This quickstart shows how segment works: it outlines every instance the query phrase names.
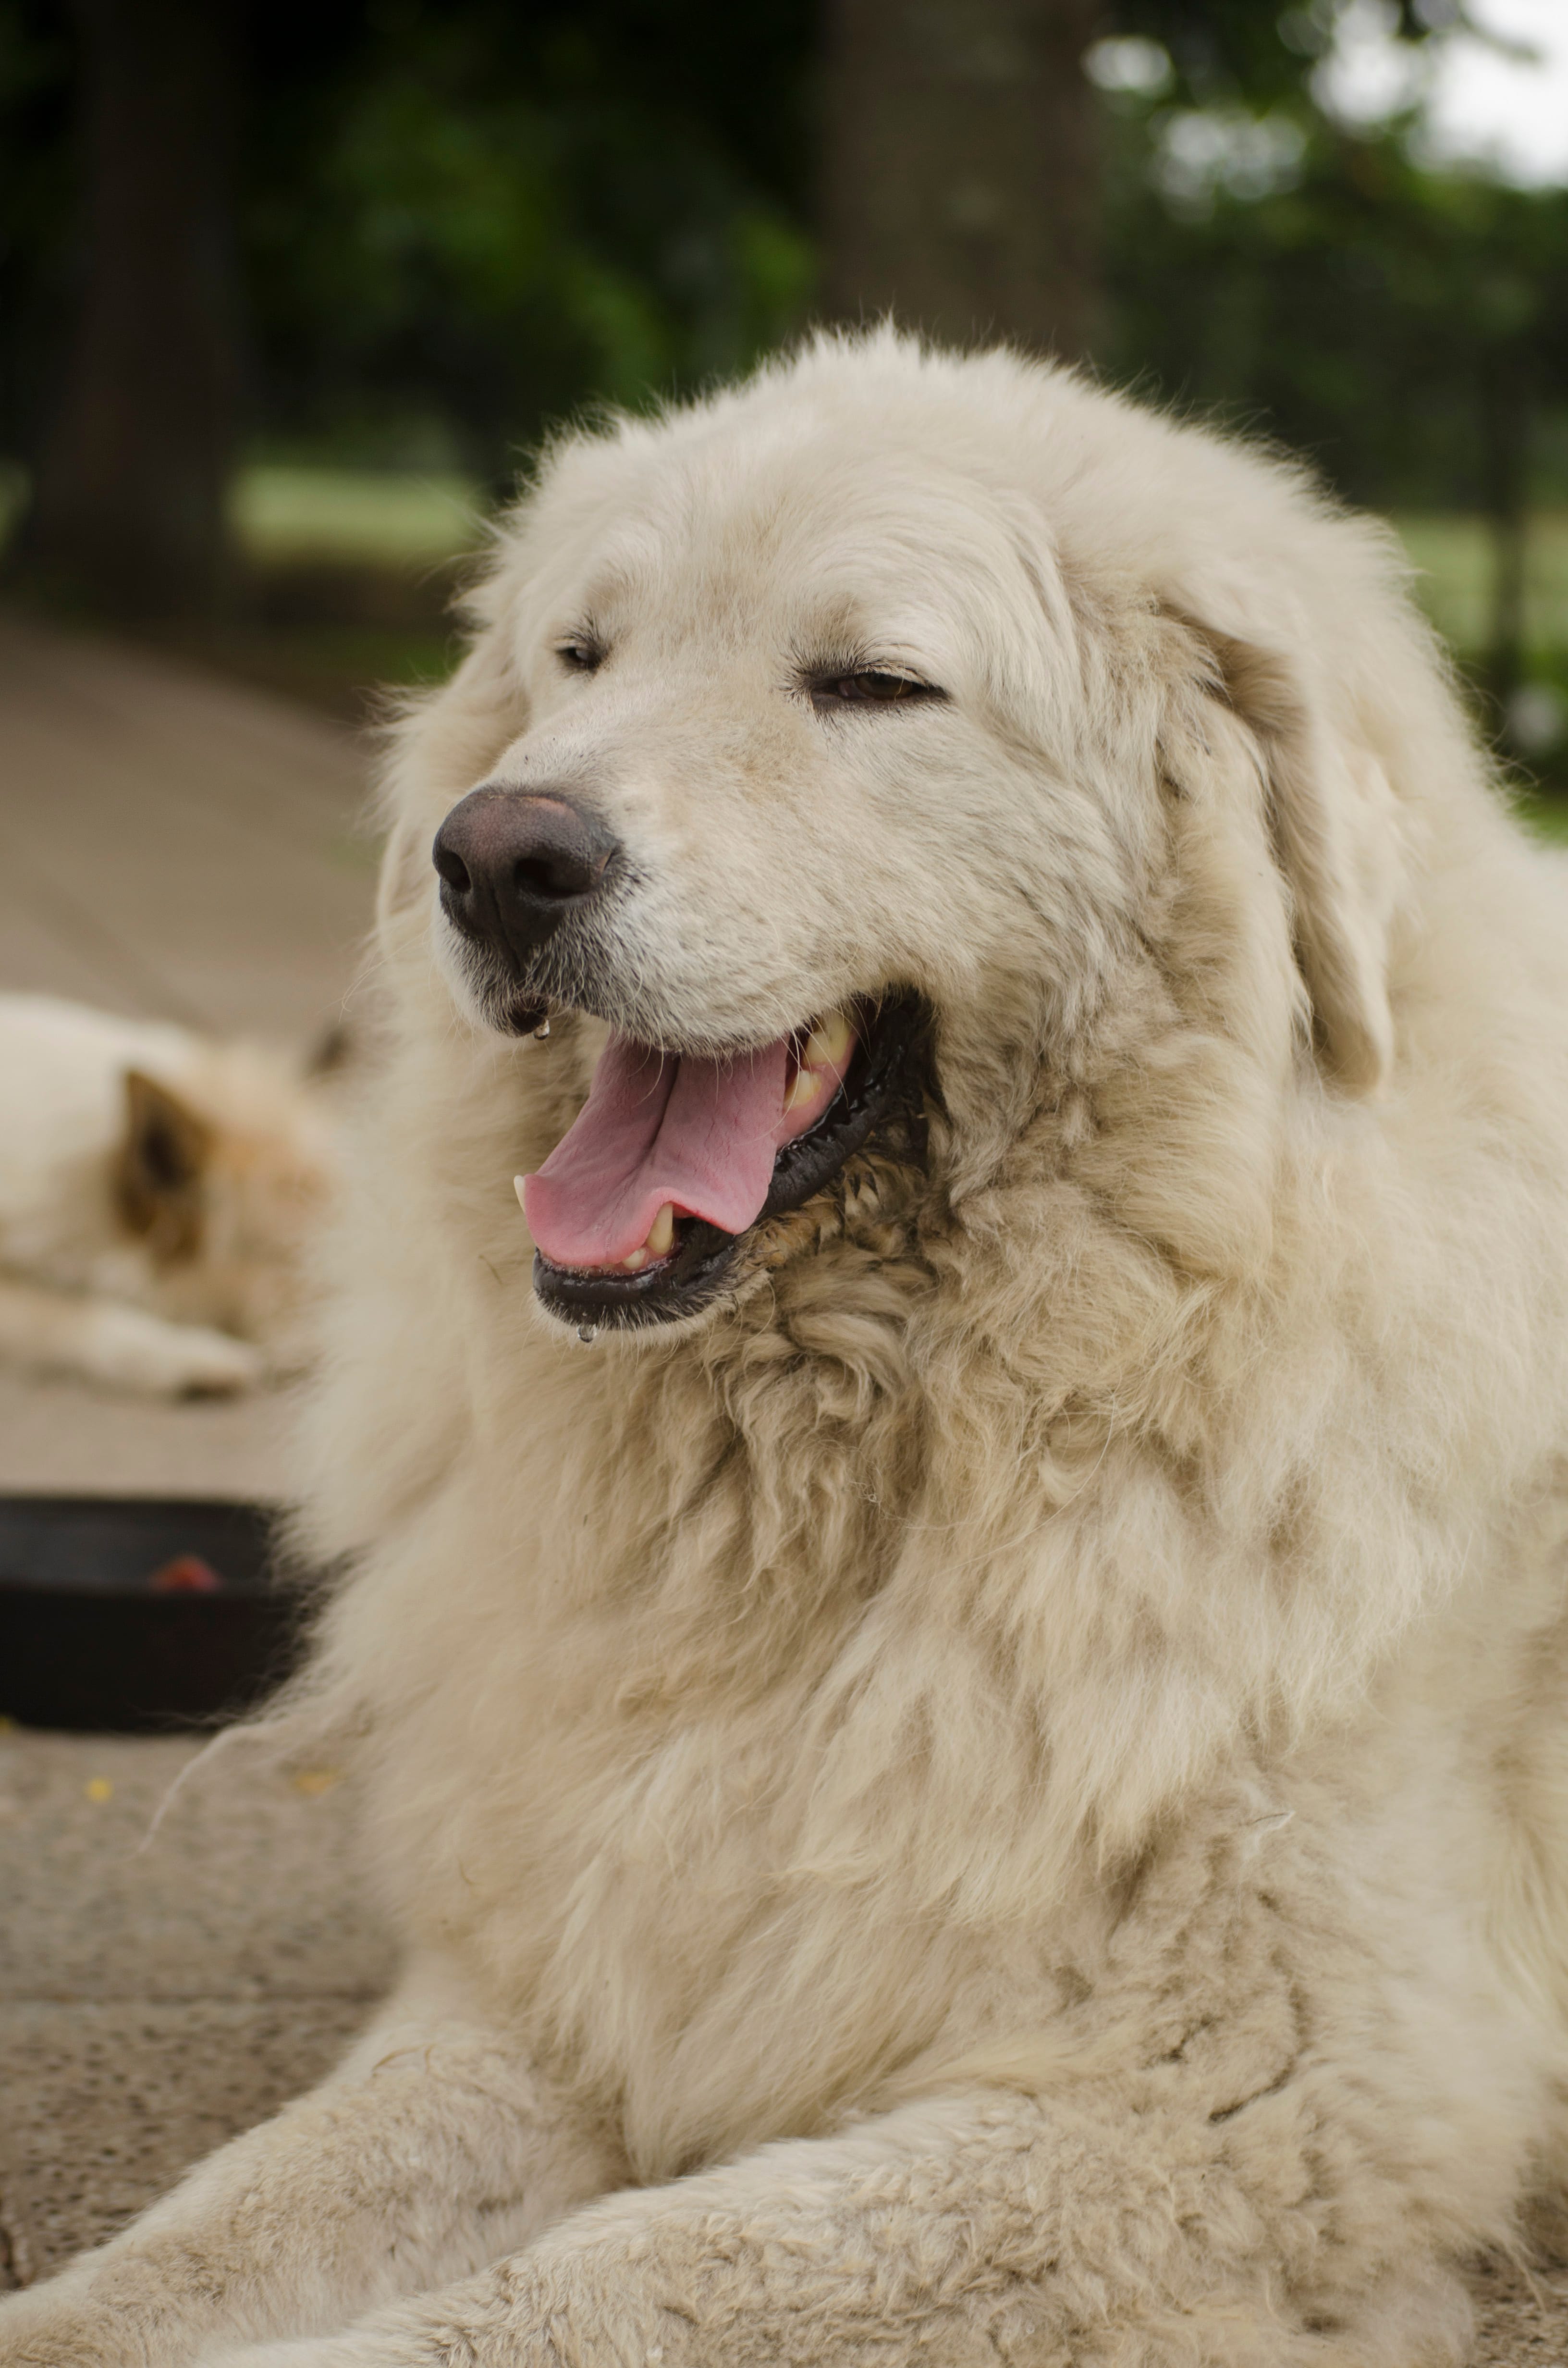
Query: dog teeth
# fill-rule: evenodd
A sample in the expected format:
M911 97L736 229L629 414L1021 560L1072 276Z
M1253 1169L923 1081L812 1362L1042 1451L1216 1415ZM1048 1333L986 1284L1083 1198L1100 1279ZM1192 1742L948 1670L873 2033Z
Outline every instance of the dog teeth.
M801 1065L793 1079L785 1099L785 1110L790 1111L800 1109L817 1099L821 1092L823 1078L817 1071Z
M526 1213L525 1190L525 1178L519 1174L514 1177L513 1181L515 1192L519 1207L524 1209Z
M853 1042L853 1031L845 1014L838 1010L820 1021L809 1036L801 1056L801 1070L842 1067Z
M668 1255L675 1244L675 1212L673 1204L665 1203L660 1209L644 1244L620 1262L625 1270L637 1273L653 1260Z

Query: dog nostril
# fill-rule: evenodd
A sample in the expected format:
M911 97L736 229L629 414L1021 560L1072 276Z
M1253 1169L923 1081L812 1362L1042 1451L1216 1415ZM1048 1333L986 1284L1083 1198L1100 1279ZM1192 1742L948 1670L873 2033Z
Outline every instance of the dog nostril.
M458 894L467 894L472 891L472 882L467 866L460 855L438 836L431 851L434 866L442 881Z
M513 867L514 885L523 894L546 901L565 901L586 894L598 884L604 865L562 850L551 850L519 859Z

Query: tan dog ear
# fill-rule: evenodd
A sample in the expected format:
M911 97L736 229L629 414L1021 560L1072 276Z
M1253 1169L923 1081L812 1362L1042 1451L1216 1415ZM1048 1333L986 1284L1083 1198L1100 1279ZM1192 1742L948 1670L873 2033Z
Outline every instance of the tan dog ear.
M1369 747L1351 743L1312 692L1291 659L1189 620L1215 658L1221 690L1258 743L1267 789L1269 821L1278 861L1290 889L1297 959L1311 997L1317 1046L1325 1067L1353 1091L1373 1095L1385 1084L1392 1065L1394 1036L1387 980L1390 932L1403 872L1394 798L1387 778Z
M114 1168L116 1207L129 1232L144 1240L160 1263L193 1258L200 1248L203 1219L202 1182L214 1141L212 1127L167 1087L138 1070L126 1072L126 1133Z

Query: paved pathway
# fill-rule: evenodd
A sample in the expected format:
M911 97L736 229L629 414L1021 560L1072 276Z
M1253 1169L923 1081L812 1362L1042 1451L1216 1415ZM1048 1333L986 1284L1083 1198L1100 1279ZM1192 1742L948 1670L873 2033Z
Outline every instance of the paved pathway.
M321 2076L364 2021L391 1971L388 1946L359 1895L347 1802L330 1769L280 1772L246 1746L210 1759L177 1796L150 1848L142 1848L156 1808L197 1748L189 1741L65 1737L13 1731L0 1736L0 2286L30 2281L109 2233L171 2183L189 2163Z
M372 847L360 824L366 780L365 749L347 730L258 690L233 686L159 655L6 620L0 622L0 986L40 989L214 1030L308 1040L337 1014L350 982L369 909Z

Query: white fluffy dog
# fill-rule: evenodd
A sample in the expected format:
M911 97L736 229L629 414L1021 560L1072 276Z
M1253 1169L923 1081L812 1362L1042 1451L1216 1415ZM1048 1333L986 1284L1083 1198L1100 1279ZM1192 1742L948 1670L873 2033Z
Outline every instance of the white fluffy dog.
M304 1249L330 1196L335 1156L334 1131L321 1097L285 1059L256 1046L213 1042L180 1026L126 1019L48 996L0 994L0 1357L143 1395L226 1394L247 1388L300 1354Z
M1568 899L1497 802L1383 531L1332 509L1291 470L1004 353L960 360L883 336L833 342L668 419L565 439L500 539L467 663L407 723L392 780L382 916L390 1036L335 1249L332 1369L312 1417L314 1544L350 1562L294 1716L349 1737L382 1890L410 1952L401 1993L328 2084L218 2155L108 2247L0 2311L4 2368L710 2368L1455 2362L1468 2342L1462 2257L1509 2232L1568 2136Z

